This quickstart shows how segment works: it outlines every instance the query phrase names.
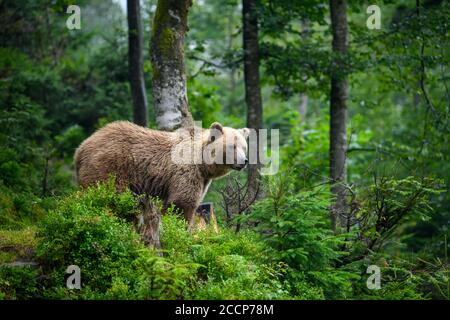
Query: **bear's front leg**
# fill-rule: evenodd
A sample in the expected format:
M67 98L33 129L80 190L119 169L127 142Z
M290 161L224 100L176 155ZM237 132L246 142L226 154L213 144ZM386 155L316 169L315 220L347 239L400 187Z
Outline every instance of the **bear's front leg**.
M195 204L193 206L191 203L187 203L183 200L175 200L170 203L172 203L179 209L183 212L184 217L189 224L189 228L191 226L192 222L194 219L195 209L199 206Z
M187 179L186 176L178 176L173 182L169 190L164 207L167 208L173 203L178 209L182 211L185 218L188 223L189 230L191 230L194 220L195 211L199 205L202 195L202 187L201 183L197 177L193 179Z
M191 201L187 201L184 199L168 199L167 203L164 207L164 212L173 204L177 208L182 211L183 214L185 219L188 223L188 227L190 231L191 229L193 224L195 211L198 206L196 201L193 205Z

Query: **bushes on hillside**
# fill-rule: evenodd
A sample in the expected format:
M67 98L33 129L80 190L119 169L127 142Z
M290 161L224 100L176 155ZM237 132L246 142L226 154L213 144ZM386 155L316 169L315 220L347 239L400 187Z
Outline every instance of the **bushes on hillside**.
M0 283L0 291L3 298L99 299L179 299L184 298L221 299L280 298L288 296L277 278L276 268L264 256L264 246L256 234L247 232L237 235L225 229L217 235L210 229L193 234L189 233L182 217L173 213L164 216L162 230L163 258L153 250L144 246L129 220L139 213L136 200L130 191L118 194L111 179L109 183L73 193L57 202L55 207L38 225L36 250L34 258L39 262L39 267L28 271L20 268L0 267L3 279ZM69 265L78 265L81 271L81 290L70 290L66 288L66 270ZM17 281L23 276L34 281Z
M34 228L0 231L0 263L10 262L18 257L26 256L40 263L38 267L14 268L0 265L0 298L13 299L45 298L60 299L340 299L351 298L374 299L418 299L429 297L422 292L432 285L434 294L441 296L446 284L446 265L435 263L437 272L432 274L414 260L393 254L388 256L389 249L379 253L369 252L363 257L352 261L352 248L361 245L357 232L339 235L331 232L328 223L328 194L325 190L293 192L286 177L273 183L265 198L255 204L250 215L240 216L240 223L251 228L243 228L239 234L224 226L217 235L212 228L189 233L183 218L172 211L162 218L161 239L163 256L144 245L131 223L139 213L138 201L130 191L117 193L113 181L70 194L57 201ZM366 286L366 267L374 263L382 268L382 290L369 291ZM66 270L69 265L78 265L81 271L81 290L66 289ZM7 243L17 249L13 253L1 251Z
M294 296L303 296L306 292L306 298L324 297L329 298L345 298L350 296L352 291L351 282L360 279L359 274L352 271L339 270L335 268L336 263L346 254L342 250L347 235L334 235L329 226L328 206L330 195L323 189L293 193L288 175L284 175L279 178L271 181L269 191L265 198L255 205L251 214L243 218L248 222L255 225L255 229L261 233L263 240L270 248L270 256L276 261L280 261L286 264L286 270L281 278Z

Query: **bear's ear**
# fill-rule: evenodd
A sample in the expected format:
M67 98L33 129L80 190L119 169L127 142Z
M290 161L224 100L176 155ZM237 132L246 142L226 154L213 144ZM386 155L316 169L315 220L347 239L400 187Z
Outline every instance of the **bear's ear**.
M223 127L219 122L215 122L211 124L210 129L214 129L220 131L222 134L223 132Z
M239 129L239 132L245 137L243 138L248 138L248 137L250 134L250 129L248 128L241 128L243 129Z
M215 122L211 124L210 129L209 142L212 142L216 140L219 136L223 134L223 127L220 123L216 122Z

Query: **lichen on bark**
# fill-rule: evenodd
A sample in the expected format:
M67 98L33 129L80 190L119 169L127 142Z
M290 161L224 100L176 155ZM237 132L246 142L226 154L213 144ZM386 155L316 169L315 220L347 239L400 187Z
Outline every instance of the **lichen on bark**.
M192 3L191 0L159 0L154 19L151 43L151 52L153 75L153 89L154 105L157 125L159 129L166 130L174 130L181 126L189 126L193 124L192 117L188 109L188 103L186 91L186 80L184 58L184 42L185 34L188 29L187 24L187 20L189 9Z

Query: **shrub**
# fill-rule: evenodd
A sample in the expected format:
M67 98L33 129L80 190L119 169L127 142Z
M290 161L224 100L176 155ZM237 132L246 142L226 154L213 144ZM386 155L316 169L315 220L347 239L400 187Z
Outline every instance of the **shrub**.
M97 185L61 198L35 228L24 228L20 230L0 230L0 247L14 247L13 253L4 251L0 257L4 263L26 256L30 258L30 252L37 251L34 257L40 263L39 268L14 268L4 267L0 269L0 298L9 299L47 298L56 299L339 299L346 298L377 299L417 299L428 297L419 293L427 282L421 270L410 270L408 265L389 258L390 267L384 268L382 291L369 291L365 286L365 264L374 264L369 257L339 266L344 255L340 251L347 242L332 233L328 227L327 202L329 195L324 191L291 193L280 181L272 187L266 198L256 203L252 213L244 218L255 230L243 229L238 233L223 227L217 235L212 228L190 233L182 216L171 210L163 216L161 238L163 257L145 246L130 222L139 214L138 200L129 190L118 194L112 178L108 183ZM81 271L81 290L66 289L66 268L73 264L79 266ZM437 292L446 285L446 265L435 265L441 272L432 274Z
M188 277L190 270L188 265L172 264L166 261L149 248L145 247L131 225L126 220L137 214L137 202L131 192L116 193L113 179L106 184L97 186L77 192L61 200L55 209L50 212L40 225L38 234L42 239L38 246L37 256L48 279L44 282L48 290L41 292L46 298L61 298L106 299L113 298L121 299L152 298L179 298L185 284L183 279ZM81 271L82 290L71 291L65 288L65 269L72 264L79 266Z
M17 230L27 226L36 224L45 214L46 209L52 206L52 199L42 199L32 194L28 193L14 192L6 187L2 186L0 181L0 226L4 229L13 229Z
M22 299L26 299L35 298L38 290L37 284L38 270L35 268L27 266L23 267L10 267L0 266L0 300L5 299L11 300Z
M181 263L192 263L197 266L196 281L184 297L196 299L273 299L287 297L287 293L278 280L278 270L266 258L265 253L266 247L257 234L253 232L247 231L237 234L228 229L224 228L216 235L212 229L207 229L192 235L187 230L184 220L176 215L170 214L164 216L161 238L165 249L166 257L169 261Z
M330 196L324 189L317 189L313 191L305 191L294 193L288 175L281 175L281 178L271 180L266 198L256 203L251 214L240 218L248 223L256 225L256 230L260 232L264 241L271 249L269 255L276 261L283 261L286 265L286 270L282 277L289 287L293 295L301 297L307 282L313 289L310 295L305 295L311 297L342 298L347 296L351 291L350 279L358 277L351 272L337 271L334 266L344 254L341 250L345 241L345 235L334 235L329 226L328 209ZM313 288L322 288L323 294L320 289L316 290Z
M279 280L280 266L268 260L265 254L267 247L256 233L248 231L237 234L225 228L216 235L212 229L189 233L183 218L172 210L163 217L161 238L164 256L160 256L152 249L145 247L129 221L139 213L137 206L138 201L129 191L117 193L112 179L110 181L63 197L39 224L37 230L37 244L33 233L20 230L0 233L9 239L25 239L23 245L29 242L37 247L35 257L40 265L40 269L32 270L23 269L2 271L1 293L3 298L100 299L181 299L185 298L208 299L271 299L288 297L287 292ZM79 265L81 273L81 290L70 290L66 288L66 270L69 265Z
M405 223L431 219L430 218L433 212L430 202L431 197L438 195L443 192L442 185L440 181L430 178L426 178L418 179L412 176L401 179L397 179L386 177L376 178L374 183L363 191L361 197L361 208L357 214L361 238L364 238L367 244L367 249L373 250L382 248L386 240L390 238L397 229Z

